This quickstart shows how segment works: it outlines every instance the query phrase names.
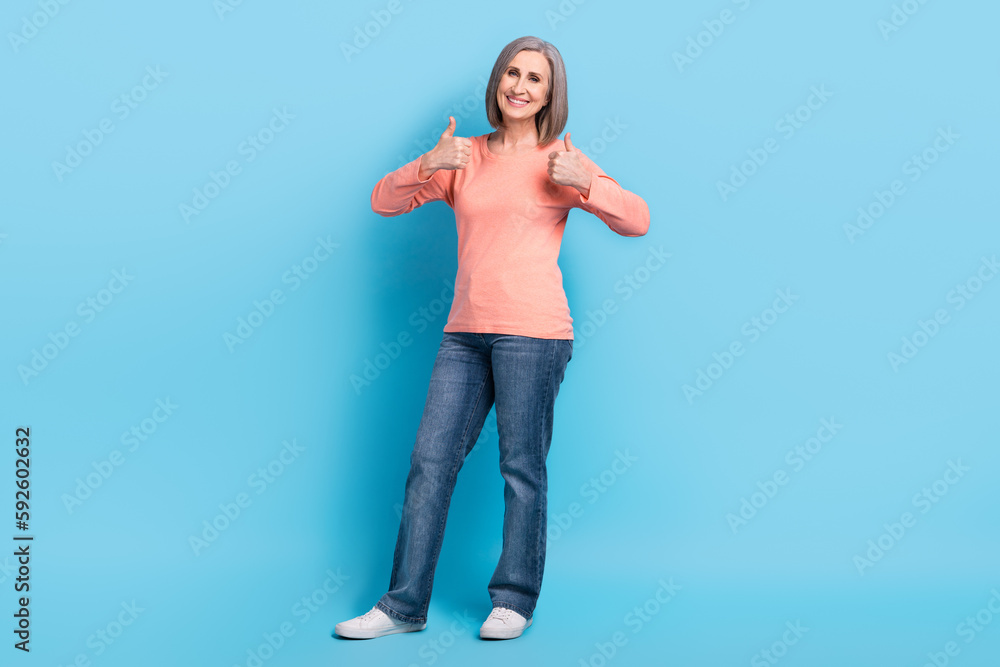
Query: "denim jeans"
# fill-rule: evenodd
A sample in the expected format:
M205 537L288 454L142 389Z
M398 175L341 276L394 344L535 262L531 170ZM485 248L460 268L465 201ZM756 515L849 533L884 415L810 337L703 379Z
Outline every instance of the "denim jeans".
M546 459L552 436L554 403L573 349L572 339L546 339L507 334L444 332L433 368L427 398L411 456L389 588L375 606L396 619L414 623L425 623L449 506L458 473L477 440L487 416L495 402L499 441L500 471L505 482L502 552L487 590L494 606L510 608L531 619L540 590L546 549Z

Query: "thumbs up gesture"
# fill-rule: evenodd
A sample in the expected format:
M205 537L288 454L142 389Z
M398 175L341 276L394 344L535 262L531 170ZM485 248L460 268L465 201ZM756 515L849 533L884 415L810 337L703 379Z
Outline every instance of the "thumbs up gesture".
M471 157L471 151L472 143L470 138L454 137L456 122L453 116L449 116L449 124L440 137L436 146L430 151L422 156L420 172L418 176L421 180L425 180L433 173L439 169L465 169Z
M583 152L572 145L570 133L566 133L564 140L565 151L554 151L549 154L548 172L550 180L554 183L560 185L565 185L574 187L586 196L589 192L592 174L585 166L581 158Z

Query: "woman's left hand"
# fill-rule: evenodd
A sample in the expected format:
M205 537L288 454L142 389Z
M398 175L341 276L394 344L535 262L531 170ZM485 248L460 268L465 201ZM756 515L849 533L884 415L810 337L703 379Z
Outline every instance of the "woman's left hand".
M582 193L585 197L589 196L590 185L592 177L591 172L585 167L581 158L582 152L573 146L570 137L570 133L566 133L564 141L566 151L554 151L549 154L548 173L550 179L554 184L572 186Z

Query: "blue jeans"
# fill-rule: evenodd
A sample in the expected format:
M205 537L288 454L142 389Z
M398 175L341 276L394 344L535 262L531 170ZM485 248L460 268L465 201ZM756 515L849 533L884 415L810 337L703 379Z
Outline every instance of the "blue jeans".
M505 481L502 553L487 590L494 606L510 608L531 619L540 590L546 550L546 459L552 436L554 403L573 349L572 340L535 338L516 335L444 332L434 365L425 406L411 457L389 588L375 606L396 619L414 623L425 623L449 506L458 473L477 440L488 413L495 401L499 441L500 471Z

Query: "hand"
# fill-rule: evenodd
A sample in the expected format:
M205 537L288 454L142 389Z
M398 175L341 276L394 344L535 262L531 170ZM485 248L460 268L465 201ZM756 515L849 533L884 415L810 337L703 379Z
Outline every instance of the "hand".
M424 155L420 163L421 167L418 179L425 180L438 169L465 169L471 157L472 139L454 136L456 122L453 116L449 116L449 124L441 135L437 144L433 149Z
M570 137L570 133L566 133L564 140L565 151L554 151L549 154L548 172L550 180L555 184L571 186L577 189L585 196L589 196L589 192L592 174L585 166L581 158L583 152L573 146Z

